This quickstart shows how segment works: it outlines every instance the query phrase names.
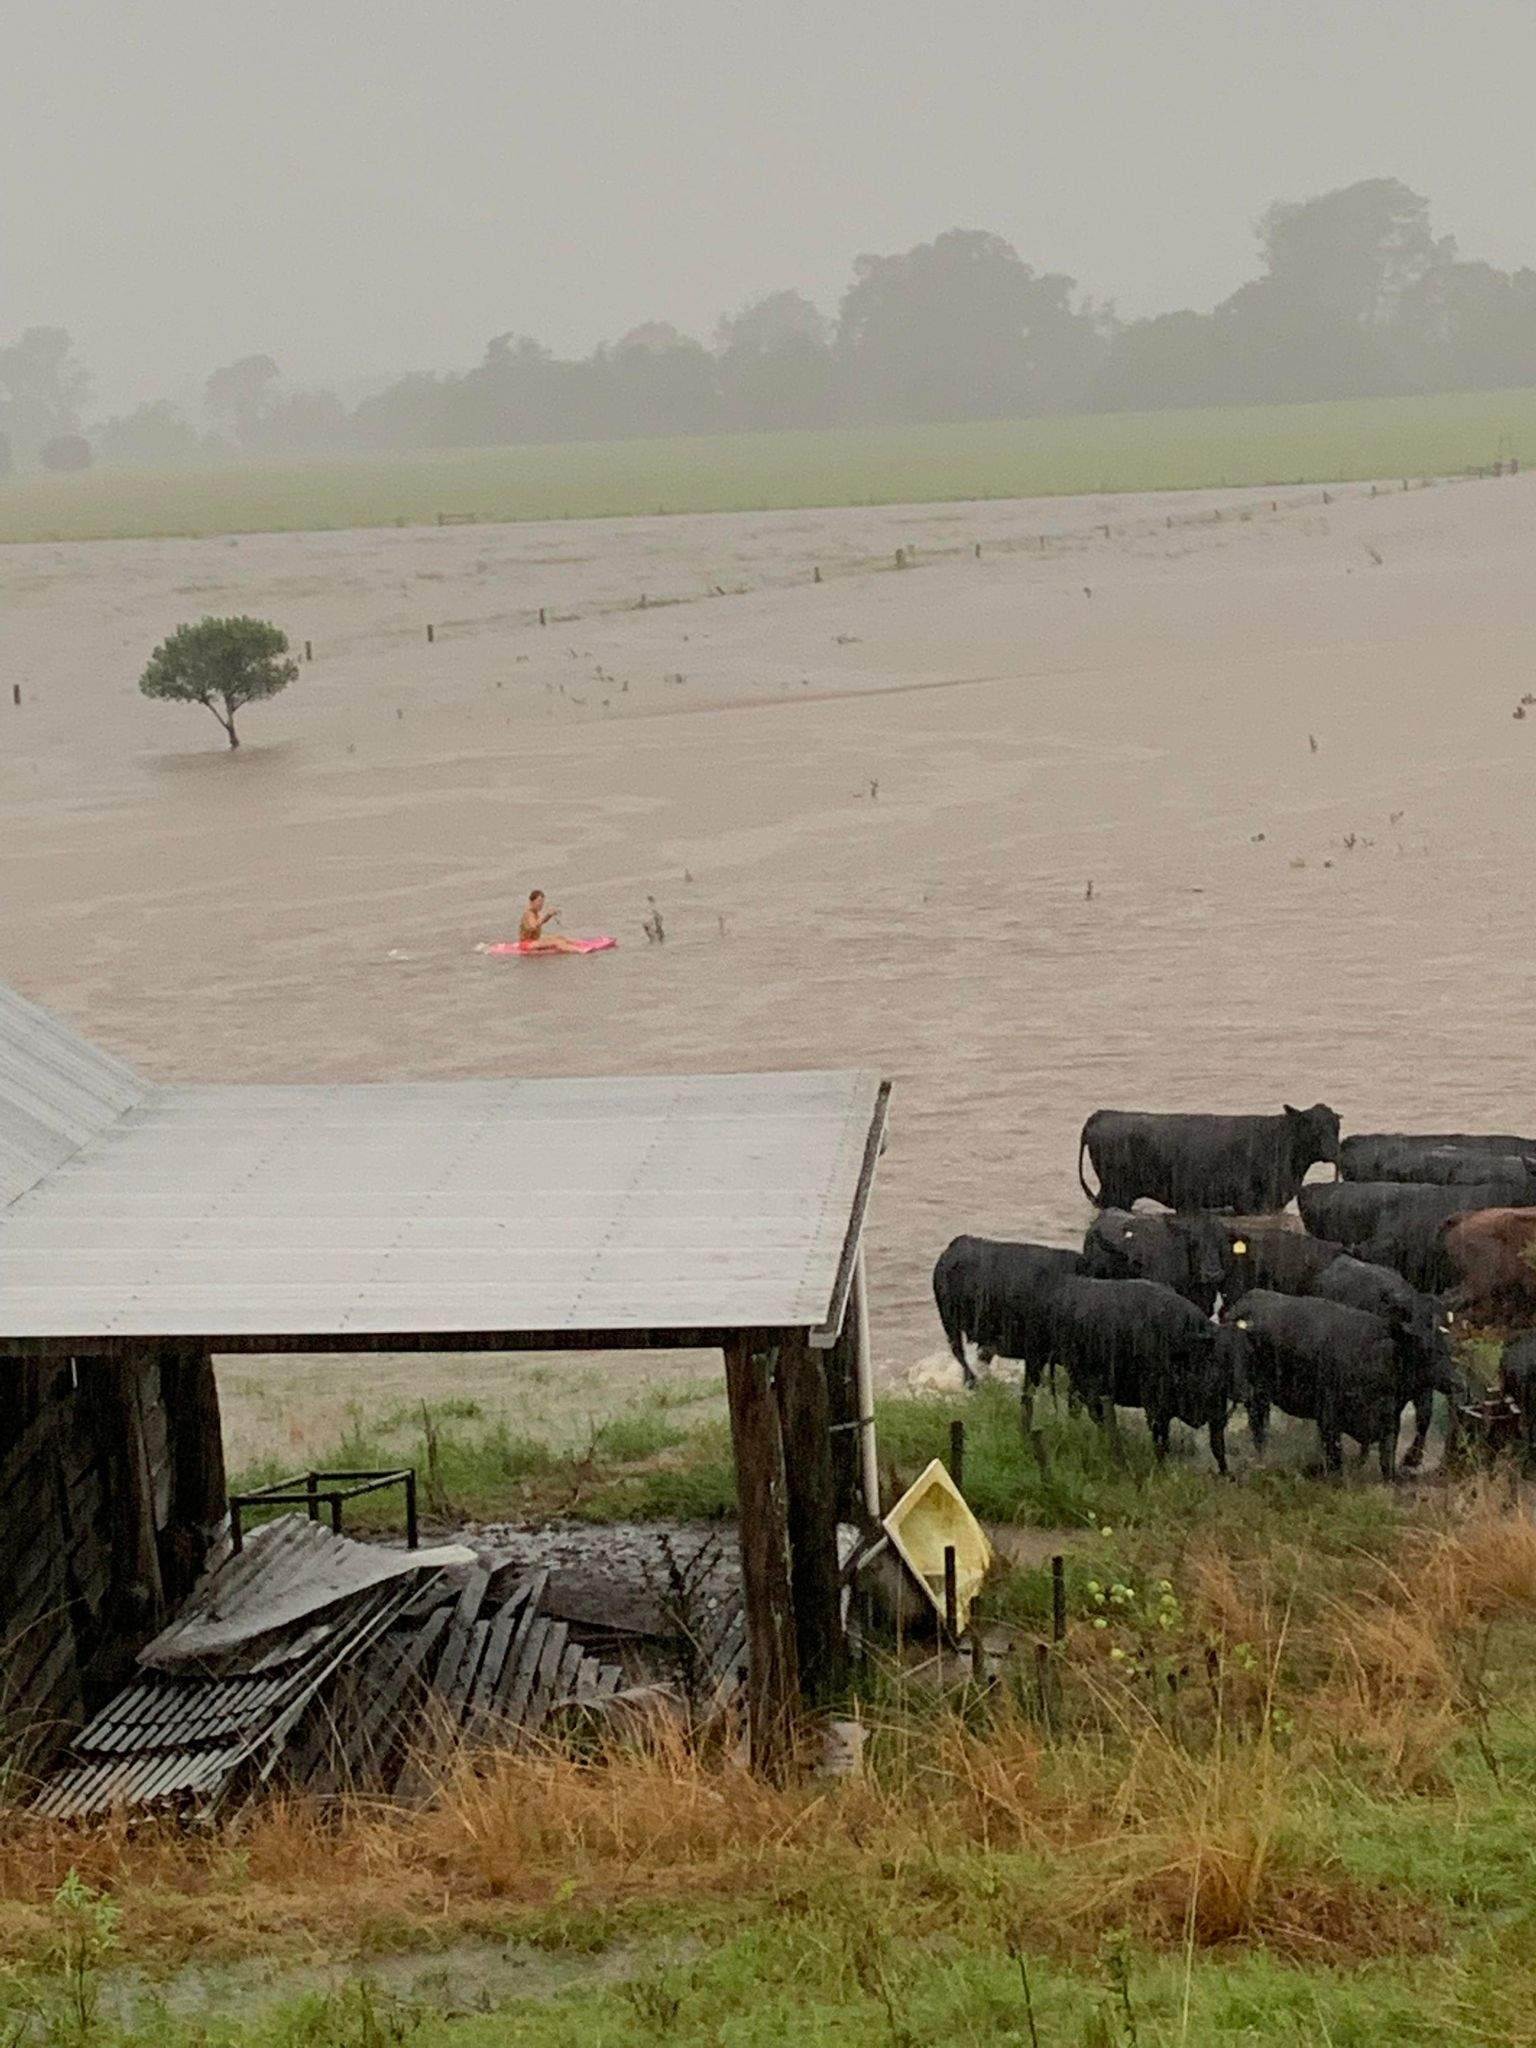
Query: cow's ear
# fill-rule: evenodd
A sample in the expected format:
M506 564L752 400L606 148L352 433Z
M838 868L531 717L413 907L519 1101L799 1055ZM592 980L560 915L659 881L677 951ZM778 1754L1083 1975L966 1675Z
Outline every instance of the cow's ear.
M1295 1120L1303 1120L1305 1116L1304 1112L1287 1103L1283 1105L1283 1111L1286 1116Z

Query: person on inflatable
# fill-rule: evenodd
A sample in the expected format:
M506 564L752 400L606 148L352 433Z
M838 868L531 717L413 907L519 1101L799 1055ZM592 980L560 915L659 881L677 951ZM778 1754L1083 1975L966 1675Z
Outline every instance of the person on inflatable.
M581 950L575 942L563 936L547 934L544 928L559 916L558 910L544 910L545 896L543 890L535 888L531 892L519 925L519 945L524 952L555 953L574 953Z

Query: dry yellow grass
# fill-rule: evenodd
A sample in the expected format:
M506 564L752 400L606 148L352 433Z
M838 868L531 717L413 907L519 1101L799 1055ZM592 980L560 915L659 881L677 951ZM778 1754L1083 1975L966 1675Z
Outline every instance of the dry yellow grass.
M12 1813L0 1826L0 1943L15 1954L43 1944L48 1903L71 1868L122 1905L124 1939L143 1952L359 1945L385 1930L469 1930L568 1903L572 1911L616 1904L911 1886L918 1915L936 1869L977 1872L981 1910L1054 1946L1087 1947L1112 1927L1190 1951L1242 1941L1338 1959L1424 1948L1438 1939L1434 1915L1415 1902L1352 1881L1303 1822L1330 1770L1401 1795L1435 1789L1448 1745L1485 1715L1470 1661L1490 1625L1536 1613L1536 1529L1483 1493L1441 1527L1411 1532L1393 1565L1365 1565L1359 1591L1296 1627L1262 1568L1203 1554L1187 1560L1184 1621L1167 1657L1189 1677L1189 1709L1159 1714L1157 1691L1084 1640L1069 1666L1080 1712L1056 1743L1006 1689L964 1709L897 1692L873 1733L871 1768L859 1777L774 1786L752 1777L729 1737L701 1743L664 1717L630 1730L594 1755L560 1748L459 1753L428 1803L412 1808L356 1801L323 1811L300 1800L269 1797L209 1833L118 1819L83 1829Z

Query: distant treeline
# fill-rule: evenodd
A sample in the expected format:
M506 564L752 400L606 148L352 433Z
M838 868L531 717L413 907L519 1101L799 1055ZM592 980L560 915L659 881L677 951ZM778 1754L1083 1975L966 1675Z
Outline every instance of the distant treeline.
M652 321L580 359L564 359L515 330L494 337L473 369L408 375L349 409L332 392L289 390L273 357L256 353L212 372L205 385L206 428L161 401L83 430L90 383L62 329L34 328L0 351L0 463L79 467L93 459L160 466L222 455L430 448L772 428L988 419L1060 412L1310 400L1536 384L1536 272L1460 260L1453 239L1431 234L1428 202L1395 179L1373 179L1304 202L1275 204L1256 225L1261 272L1208 314L1184 310L1129 322L1079 295L1073 278L1033 268L999 235L956 228L899 255L858 257L834 319L796 290L775 291L721 321L711 346Z

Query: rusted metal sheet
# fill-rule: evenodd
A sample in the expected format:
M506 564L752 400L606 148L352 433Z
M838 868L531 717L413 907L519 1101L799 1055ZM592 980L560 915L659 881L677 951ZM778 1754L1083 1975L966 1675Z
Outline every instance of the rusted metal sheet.
M47 1145L28 1120L42 1089L0 1085L0 1139L17 1162L15 1199L0 1211L0 1341L150 1337L355 1339L406 1332L439 1337L818 1326L839 1314L885 1103L879 1076L859 1071L413 1085L146 1087L65 1033L80 1078ZM35 1046L62 1033L51 1021L9 996L0 1009L0 1057L45 1071Z

